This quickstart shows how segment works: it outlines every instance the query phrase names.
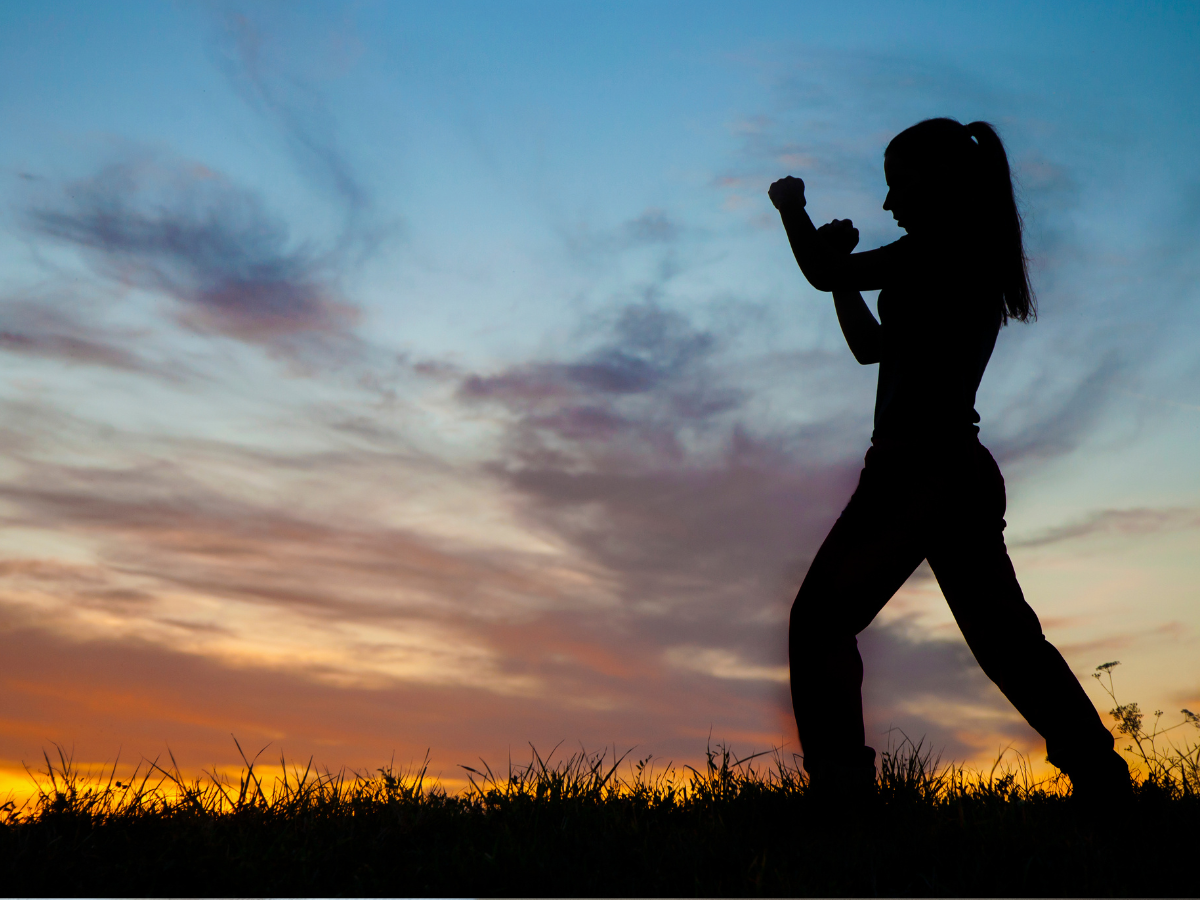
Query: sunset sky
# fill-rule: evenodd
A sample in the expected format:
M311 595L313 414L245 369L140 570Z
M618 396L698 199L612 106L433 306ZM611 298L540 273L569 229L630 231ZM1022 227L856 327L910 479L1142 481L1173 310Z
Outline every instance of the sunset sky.
M513 3L195 4L54 2L0 6L0 795L57 742L87 764L173 754L188 771L237 762L236 746L362 770L429 755L445 780L482 757L499 766L561 743L694 763L711 737L742 751L798 748L786 694L788 606L815 550L851 493L870 435L875 368L857 366L843 342L830 298L807 287L765 192L784 173L805 178L813 219L854 218L867 249L900 236L883 202L882 150L893 134L929 115L993 121L1007 143L1021 191L1041 319L1004 328L979 395L983 439L1007 475L1009 547L1029 601L1102 712L1112 706L1088 674L1113 659L1119 696L1174 719L1200 704L1200 12L1197 4ZM977 668L924 565L860 639L867 667L868 741L882 749L892 728L941 750L944 759L986 766L1008 745L1042 765L1044 746Z

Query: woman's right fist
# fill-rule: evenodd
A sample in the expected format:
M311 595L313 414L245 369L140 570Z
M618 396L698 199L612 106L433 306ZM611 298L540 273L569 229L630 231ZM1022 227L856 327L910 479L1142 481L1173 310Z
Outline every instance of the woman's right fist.
M802 179L791 176L787 176L774 182L769 188L768 195L777 210L783 211L789 208L803 208L806 204L804 192L805 187Z
M826 246L833 252L848 254L854 250L859 241L859 233L857 228L853 226L852 220L839 220L835 219L817 229L818 236L824 241Z

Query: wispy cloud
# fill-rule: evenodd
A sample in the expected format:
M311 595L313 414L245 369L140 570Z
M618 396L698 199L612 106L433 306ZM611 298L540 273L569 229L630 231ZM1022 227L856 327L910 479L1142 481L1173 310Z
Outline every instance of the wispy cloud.
M14 299L0 302L0 352L29 357L53 360L69 364L105 367L136 374L151 375L173 381L180 380L183 374L181 366L165 367L150 361L133 349L142 335L135 332L104 327L47 300Z
M623 307L612 324L611 339L572 361L531 363L490 375L471 375L462 381L458 394L465 401L486 401L502 405L516 416L516 433L523 455L553 454L552 439L563 439L583 454L611 453L630 442L668 454L681 454L678 431L687 427L703 428L705 424L737 409L744 400L744 393L715 379L710 365L718 342L713 334L695 329L684 316L649 302Z
M172 319L190 332L223 336L260 347L301 370L341 364L368 351L355 332L361 317L359 306L346 297L341 285L396 228L377 217L371 192L336 141L336 121L319 88L291 70L272 40L272 31L252 16L233 14L218 16L211 48L234 89L283 141L285 151L311 186L333 203L336 232L317 243L270 210L261 195L207 165L160 150L127 149L92 175L65 184L55 197L46 178L35 179L42 194L27 210L23 221L35 241L53 240L79 249L94 271L113 285L137 288L170 298ZM66 335L13 332L8 344L17 352L70 353L116 367L130 367L131 353L71 342ZM66 322L66 313L47 310L45 315Z
M625 253L649 248L670 249L679 241L685 230L682 223L662 209L652 207L612 228L595 228L585 222L560 229L568 252L576 261L589 262L595 264L611 264L614 258Z
M181 326L196 332L217 334L261 346L298 363L338 357L354 345L353 327L360 312L338 294L330 260L293 241L285 223L267 213L259 197L203 166L162 158L110 164L95 175L67 186L59 200L30 209L27 220L34 233L78 248L97 273L114 282L162 294L174 301L173 316Z
M900 737L888 731L898 727L912 740L924 739L925 745L946 759L995 759L997 752L1007 745L1027 754L1037 748L1041 740L982 671L963 640L931 638L899 621L874 624L858 637L865 668L864 701L868 741L878 748Z
M1109 535L1127 537L1195 529L1200 528L1200 510L1189 507L1170 508L1146 508L1098 511L1077 522L1053 528L1014 543L1015 547L1038 547L1095 536Z
M26 474L0 489L7 507L5 525L93 546L98 562L84 566L35 557L10 556L2 573L9 592L4 605L30 623L85 637L117 633L228 661L279 667L334 683L475 683L499 693L526 692L536 687L526 678L502 671L486 636L486 622L550 604L579 579L557 575L554 556L434 538L360 516L309 515L208 485L196 477L204 467L194 460L189 472L163 462L120 470L24 462ZM241 468L264 476L273 468L268 460L241 453Z
M618 604L613 614L636 625L644 650L678 669L682 645L702 648L689 658L706 660L703 673L771 673L772 682L783 664L786 609L805 566L853 485L858 447L829 451L844 431L843 421L819 422L784 432L762 431L747 403L750 396L736 365L723 357L727 343L676 311L647 303L622 307L592 345L561 361L525 364L493 374L463 376L458 397L469 406L488 405L506 412L503 452L488 468L524 497L522 508L529 523L558 537L605 577Z
M1076 449L1103 419L1107 401L1126 366L1114 350L1101 357L1082 378L1070 381L1056 392L1044 382L1038 382L1016 397L1011 398L988 430L990 448L999 462L1006 463L1028 460L1045 460L1063 456Z
M181 440L153 449L140 442L139 462L90 464L52 462L34 445L11 454L23 473L8 478L2 491L8 527L89 548L87 564L31 555L10 555L3 571L5 616L25 633L79 641L83 656L119 652L159 659L215 686L244 671L290 698L342 690L365 717L386 694L439 734L444 746L457 746L438 707L472 715L488 706L510 710L494 733L512 739L654 740L672 753L694 754L713 723L719 736L761 747L790 735L785 679L787 606L808 561L854 484L858 446L839 462L830 445L849 444L838 422L810 425L786 434L755 432L742 388L722 358L725 342L678 312L641 304L616 311L592 344L564 357L479 376L451 369L463 410L498 410L506 424L500 454L479 469L449 465L375 439L386 431L355 429L357 450L280 453ZM464 488L476 517L489 508L503 513L476 536L396 523L394 510L422 507L407 484L423 483L433 496ZM917 721L889 697L872 709L872 727ZM162 698L136 714L175 734ZM611 428L581 427L572 419L583 408L611 416ZM944 745L959 746L952 730L929 720L929 734ZM313 737L311 729L267 715L270 728ZM103 692L83 696L59 704L104 704ZM192 702L192 690L180 683L169 690ZM60 443L71 431L57 424Z
M387 234L395 230L396 223L386 226L376 219L372 195L338 143L336 120L321 92L291 65L269 29L255 15L238 12L220 16L216 22L214 48L216 60L239 95L280 133L294 160L312 183L330 193L344 213L343 227L337 250L360 259L374 250Z

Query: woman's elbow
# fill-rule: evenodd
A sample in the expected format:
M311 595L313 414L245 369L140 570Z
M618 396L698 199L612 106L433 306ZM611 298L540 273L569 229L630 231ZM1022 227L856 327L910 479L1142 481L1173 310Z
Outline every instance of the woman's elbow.
M810 285L815 289L822 292L832 292L836 286L836 280L830 266L821 261L809 259L803 262L800 267L803 274Z
M859 342L851 348L854 356L857 362L862 365L870 365L880 363L882 356L882 349L878 342L874 341L869 341L865 342Z

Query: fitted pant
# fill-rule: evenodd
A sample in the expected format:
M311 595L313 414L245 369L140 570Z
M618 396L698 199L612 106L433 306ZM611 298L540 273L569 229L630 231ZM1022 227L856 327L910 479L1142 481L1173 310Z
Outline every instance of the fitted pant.
M1045 639L1038 618L1024 598L1003 540L1005 501L1004 480L991 454L974 438L933 448L875 443L868 452L857 489L813 560L792 608L789 631L791 693L806 770L814 782L874 777L874 751L865 742L861 693L863 666L856 639L921 562L927 559L969 648L986 674L1046 741L1048 760L1067 773L1084 770L1113 753L1113 738L1060 653Z

